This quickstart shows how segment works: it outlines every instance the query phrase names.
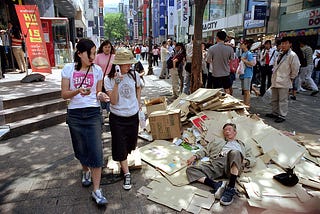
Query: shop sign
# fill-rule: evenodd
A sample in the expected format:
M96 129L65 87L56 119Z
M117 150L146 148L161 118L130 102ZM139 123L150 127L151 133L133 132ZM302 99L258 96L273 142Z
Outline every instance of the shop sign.
M40 19L39 13L37 5L15 5L16 10L20 24L22 32L25 36L26 47L30 62L31 66L33 72L51 73L51 69L45 41Z
M263 18L263 20L254 20L250 17L252 17L252 15L251 11L246 11L244 15L244 29L248 29L255 28L264 27L265 22Z
M256 20L265 20L266 16L267 6L261 5L254 5L253 8L254 16L253 14L253 19Z
M223 18L225 19L221 19L208 22L204 23L203 24L203 32L211 31L216 30L223 29L225 26L225 20L227 19Z
M311 10L309 14L309 24L308 22L309 26L313 27L311 26L316 26L320 25L320 9L313 9L315 10Z

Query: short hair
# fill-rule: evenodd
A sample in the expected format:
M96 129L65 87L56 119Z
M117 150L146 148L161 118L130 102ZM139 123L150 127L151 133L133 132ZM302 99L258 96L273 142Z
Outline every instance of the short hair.
M236 125L233 123L226 123L225 125L224 123L223 130L226 126L230 126L233 127L233 128L236 132L237 128Z
M264 43L264 45L269 44L271 45L271 40L266 40Z
M217 34L217 36L219 39L224 41L225 40L227 35L225 31L219 31Z
M287 42L292 43L292 39L289 37L283 37L281 40L281 44L282 42L286 42L289 41Z

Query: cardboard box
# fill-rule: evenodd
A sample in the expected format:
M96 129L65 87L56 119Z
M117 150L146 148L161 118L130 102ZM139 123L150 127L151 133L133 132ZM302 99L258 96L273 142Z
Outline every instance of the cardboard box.
M167 102L165 97L159 97L157 98L145 99L145 103L148 117L152 112L156 111L165 110L167 109Z
M181 113L180 109L171 109L173 110L160 111L156 111L151 113L149 117L149 122L153 139L172 139L176 137L181 137L181 124L180 117Z

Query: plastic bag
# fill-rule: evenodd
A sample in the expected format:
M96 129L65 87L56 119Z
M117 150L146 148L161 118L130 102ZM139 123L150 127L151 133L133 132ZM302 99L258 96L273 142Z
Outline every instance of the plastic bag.
M238 67L237 68L237 72L236 70L237 74L241 75L244 74L245 66L243 62L244 61L240 61Z
M272 94L272 90L273 89L269 88L268 89L265 93L262 98L262 101L266 104L271 105Z
M139 111L139 121L140 127L143 131L146 127L146 122L145 113L143 111Z

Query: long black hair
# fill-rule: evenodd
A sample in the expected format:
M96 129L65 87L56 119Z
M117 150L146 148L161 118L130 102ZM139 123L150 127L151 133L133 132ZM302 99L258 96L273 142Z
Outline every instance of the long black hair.
M114 54L115 53L114 48L110 41L108 40L104 40L101 44L98 50L97 54L102 53L103 53L103 47L107 45L110 45L111 46L111 50L110 54Z
M79 71L81 69L82 65L81 58L77 55L80 53L87 52L88 57L90 57L91 53L91 49L96 46L95 45L93 41L89 39L81 39L77 44L76 48L77 50L74 55L75 69Z

